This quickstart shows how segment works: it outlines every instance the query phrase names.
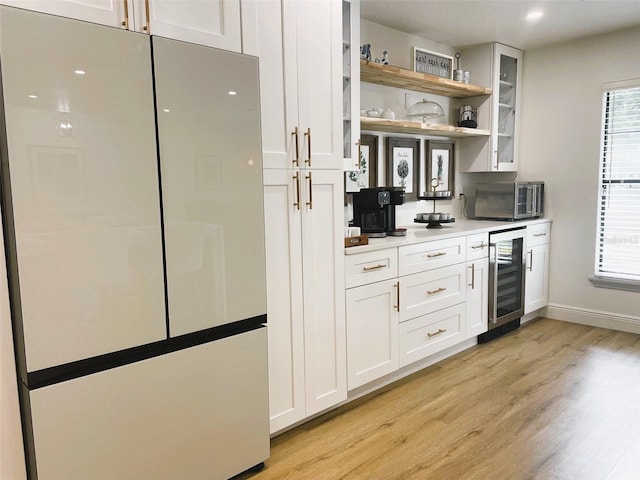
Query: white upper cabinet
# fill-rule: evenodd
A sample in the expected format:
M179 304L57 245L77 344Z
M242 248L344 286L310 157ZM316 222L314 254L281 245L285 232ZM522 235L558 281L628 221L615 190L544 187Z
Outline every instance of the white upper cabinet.
M171 0L134 0L135 29L146 33L237 52L242 52L240 12L240 0L183 0L179 1Z
M72 0L1 0L4 4L42 12L156 35L237 52L242 52L240 0L86 0L82 1Z
M92 22L110 26L119 26L127 29L128 19L132 13L131 0L87 0L80 2L76 0L2 0L0 3L7 5L50 14Z
M342 169L343 164L342 130L342 12L341 2L323 1L303 2L287 0L264 0L257 3L257 29L256 33L260 66L264 168L287 168Z
M522 51L496 43L471 48L462 52L461 62L465 69L469 69L475 79L484 84L490 84L493 92L490 97L470 101L478 110L478 120L480 124L487 122L490 126L491 135L488 139L476 138L460 143L460 169L464 172L493 171L518 171L518 135L523 55Z

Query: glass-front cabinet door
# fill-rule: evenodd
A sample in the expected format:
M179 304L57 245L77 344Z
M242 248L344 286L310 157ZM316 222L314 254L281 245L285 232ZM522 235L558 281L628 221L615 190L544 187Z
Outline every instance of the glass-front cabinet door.
M343 106L343 166L346 171L361 170L360 153L360 133L359 110L360 98L359 45L359 21L360 17L359 10L359 0L343 0L342 4L343 64L343 90L342 94Z
M493 137L493 155L492 170L499 171L517 171L517 145L518 141L517 132L520 102L520 86L522 66L522 52L518 50L499 44L495 44L493 86L494 97L493 108L493 123L492 127Z

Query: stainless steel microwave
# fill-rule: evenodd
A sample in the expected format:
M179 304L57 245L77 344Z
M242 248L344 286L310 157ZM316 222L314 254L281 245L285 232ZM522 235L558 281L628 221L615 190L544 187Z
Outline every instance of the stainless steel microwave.
M495 182L493 183L482 183L476 185L475 218L512 220L541 217L544 213L544 182Z

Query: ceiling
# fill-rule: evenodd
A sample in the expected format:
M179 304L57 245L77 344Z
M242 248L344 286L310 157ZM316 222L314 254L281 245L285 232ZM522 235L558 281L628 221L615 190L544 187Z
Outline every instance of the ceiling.
M527 50L564 41L632 27L640 27L640 0L548 0L544 1L512 0L361 0L361 18L453 47L464 47L481 43L498 42L523 50ZM542 10L543 15L539 20L531 21L525 19L526 13L534 9Z

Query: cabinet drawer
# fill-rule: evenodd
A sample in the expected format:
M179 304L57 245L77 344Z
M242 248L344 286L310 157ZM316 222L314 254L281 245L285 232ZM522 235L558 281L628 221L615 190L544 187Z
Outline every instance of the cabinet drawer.
M535 246L544 244L548 244L550 239L550 223L541 223L543 224L538 224L527 226L527 248Z
M489 248L489 244L488 233L482 233L480 234L468 235L466 238L466 259L467 261L479 259L484 258L488 256Z
M466 295L466 264L460 264L408 276L400 279L400 318L401 322L465 301Z
M397 277L398 271L397 248L387 249L345 256L345 282L346 288L349 288Z
M402 367L454 345L464 340L465 310L465 304L459 304L411 320L400 324L400 366Z
M463 235L459 237L422 243L399 247L399 275L406 275L425 271L458 263L465 261L466 251L465 252L466 239Z

